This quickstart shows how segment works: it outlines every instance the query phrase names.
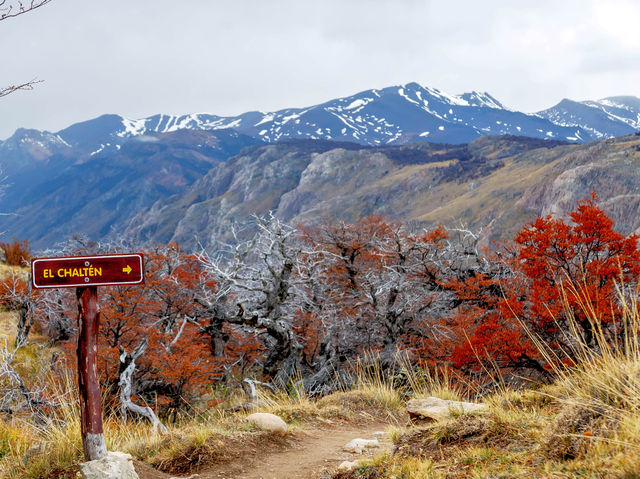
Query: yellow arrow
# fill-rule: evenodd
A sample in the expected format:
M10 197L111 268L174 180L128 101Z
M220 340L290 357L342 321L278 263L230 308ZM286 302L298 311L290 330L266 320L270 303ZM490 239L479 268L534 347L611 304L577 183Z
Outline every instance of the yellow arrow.
M133 270L132 269L130 265L127 265L126 267L121 270L127 274L131 274L129 273Z

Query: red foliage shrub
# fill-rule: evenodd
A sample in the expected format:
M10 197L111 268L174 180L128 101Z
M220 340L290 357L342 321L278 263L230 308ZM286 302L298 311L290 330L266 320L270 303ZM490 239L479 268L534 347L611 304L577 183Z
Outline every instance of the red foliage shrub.
M18 266L24 266L28 264L31 258L31 252L28 239L26 239L19 241L14 237L12 243L4 242L0 242L0 247L3 251L5 256L5 262L7 265Z
M613 230L613 222L598 206L595 197L579 202L576 211L570 213L572 225L548 217L540 218L529 224L516 236L515 241L518 246L518 266L528 280L530 298L529 303L529 315L539 329L555 329L553 322L564 319L566 305L583 329L589 343L592 335L591 326L587 313L605 323L611 323L620 313L616 283L620 285L637 283L640 273L640 254L637 235L625 236Z
M196 257L182 253L174 244L166 248L145 253L145 283L134 287L126 286L105 287L100 289L101 316L100 320L98 369L102 385L109 397L114 400L118 392L118 383L121 370L120 356L124 351L131 353L145 337L148 341L147 351L137 360L134 376L134 394L166 410L179 408L200 396L228 372L227 367L237 361L240 355L257 355L255 338L237 339L241 334L233 329L227 330L223 346L224 354L213 355L211 338L207 333L208 312L194 299L201 288L215 287L203 275ZM75 360L75 336L65 344L72 365Z
M513 272L509 278L476 278L459 287L461 298L472 296L489 284L493 286L494 293L477 305L466 304L457 310L449 320L456 333L451 355L452 362L459 367L478 367L478 361L489 357L500 366L529 367L544 372L545 365L529 334L534 334L554 350L571 351L571 340L566 334L569 330L568 322L572 317L580 327L585 344L593 347L593 318L597 318L607 327L611 327L620 314L619 291L627 286L636 285L640 277L640 253L637 235L623 235L613 229L613 222L597 204L597 200L594 196L578 203L576 211L570 213L571 223L548 216L539 218L528 224L515 237L515 255L508 263Z

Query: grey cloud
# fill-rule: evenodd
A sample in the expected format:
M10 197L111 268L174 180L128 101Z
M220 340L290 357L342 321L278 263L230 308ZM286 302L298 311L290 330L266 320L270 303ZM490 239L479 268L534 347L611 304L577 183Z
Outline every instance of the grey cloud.
M640 94L640 79L632 64L639 58L636 44L600 31L593 10L604 5L598 1L570 1L506 2L502 1L336 0L236 1L191 0L187 2L156 0L89 2L85 0L55 0L49 6L10 22L0 23L0 44L11 45L0 66L0 85L38 76L46 81L35 90L0 99L0 139L9 136L18 126L54 130L108 112L136 118L157 113L178 114L205 111L220 114L235 114L254 109L268 110L313 104L369 88L415 81L454 93L471 90L487 90L510 107L530 111L546 108L566 95L579 99L620 94ZM607 8L615 9L622 0L612 0Z

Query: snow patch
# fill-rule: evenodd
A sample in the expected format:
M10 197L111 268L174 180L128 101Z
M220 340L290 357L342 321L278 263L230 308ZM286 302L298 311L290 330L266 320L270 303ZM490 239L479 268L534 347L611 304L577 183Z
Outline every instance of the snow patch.
M131 119L122 118L122 124L125 129L123 131L116 133L118 137L133 136L143 135L146 130L145 123L146 125L146 120L144 119L131 120Z
M408 101L419 106L420 106L420 103L412 99L407 95L405 93L404 88L399 88L398 90L398 94L402 97L406 99Z
M269 113L271 114L266 114L259 122L254 125L255 126L256 126L269 122L273 121L275 116L273 113Z
M347 106L345 108L346 110L350 110L365 106L366 105L371 101L374 100L369 98L365 98L363 99L357 99L353 101Z

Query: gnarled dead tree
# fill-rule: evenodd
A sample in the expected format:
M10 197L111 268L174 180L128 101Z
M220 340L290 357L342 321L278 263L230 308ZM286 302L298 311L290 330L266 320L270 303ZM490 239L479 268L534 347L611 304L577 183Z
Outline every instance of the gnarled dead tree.
M254 332L261 336L268 350L263 365L263 373L271 378L276 385L284 386L296 375L300 360L302 346L295 334L293 326L296 303L293 299L299 286L296 280L299 266L300 245L295 242L295 230L272 215L264 218L256 218L258 231L251 239L239 242L213 257L204 252L199 256L204 268L217 285L217 289L201 296L199 300L221 322L239 325L247 331Z
M450 285L462 279L481 274L499 274L495 267L485 260L476 248L477 236L467 231L438 229L416 234L410 233L401 225L376 216L365 218L356 223L327 223L317 228L304 230L302 234L273 216L258 219L258 232L251 239L227 248L227 253L212 257L204 253L199 258L218 288L204 293L196 299L208 308L213 323L221 332L225 323L235 324L260 335L268 349L262 371L280 387L301 374L306 392L319 395L330 391L336 381L336 373L345 370L351 361L368 351L379 351L384 366L392 366L397 353L405 348L408 335L436 339L447 336L447 327L443 319L463 301Z

